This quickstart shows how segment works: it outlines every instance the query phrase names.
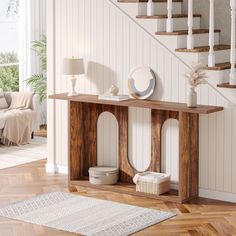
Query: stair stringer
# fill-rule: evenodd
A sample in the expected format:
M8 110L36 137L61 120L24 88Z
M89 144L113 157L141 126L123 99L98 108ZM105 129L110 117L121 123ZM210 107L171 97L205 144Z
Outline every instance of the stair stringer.
M209 83L198 88L198 102L207 105L215 105L224 106L225 110L216 114L206 115L201 115L200 122L200 192L210 192L208 197L216 198L220 199L216 193L221 193L226 196L229 194L236 194L236 181L235 183L236 162L235 158L236 154L236 148L234 144L236 141L236 113L235 104L222 93L222 90L218 90L215 85ZM141 45L144 41L149 41L151 46L143 45L144 49L143 56L145 57L145 50L153 51L150 56L150 58L146 58L141 61L143 65L150 66L156 73L158 80L157 88L152 98L154 100L158 99L160 100L178 102L186 102L187 92L187 85L183 74L189 69L189 65L179 58L175 52L159 41L157 37L151 32L139 24L135 18L138 10L138 4L134 3L130 4L126 4L122 3L122 7L114 0L107 0L112 6L119 10L119 14L124 15L125 23L129 22L129 24L136 27L136 37L141 41ZM137 65L129 60L129 64L126 69L127 72ZM136 53L134 47L129 43L126 49ZM132 32L129 32L129 40L130 40ZM125 88L121 91L128 92ZM139 59L139 65L141 64Z

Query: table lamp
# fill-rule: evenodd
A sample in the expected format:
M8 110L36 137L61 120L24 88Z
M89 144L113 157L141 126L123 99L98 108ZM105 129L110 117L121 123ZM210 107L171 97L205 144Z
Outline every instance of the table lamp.
M68 92L68 96L77 96L78 94L75 89L77 78L78 75L80 75L84 74L84 63L83 59L73 58L64 58L63 61L63 74L69 77L71 82L71 88L69 94Z

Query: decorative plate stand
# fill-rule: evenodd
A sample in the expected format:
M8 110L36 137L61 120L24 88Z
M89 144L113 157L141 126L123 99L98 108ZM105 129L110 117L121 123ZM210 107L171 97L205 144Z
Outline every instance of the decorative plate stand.
M131 97L138 99L143 99L143 100L148 98L153 94L155 87L156 82L156 78L154 73L150 67L148 67L140 66L132 71L129 76L128 79L128 86Z

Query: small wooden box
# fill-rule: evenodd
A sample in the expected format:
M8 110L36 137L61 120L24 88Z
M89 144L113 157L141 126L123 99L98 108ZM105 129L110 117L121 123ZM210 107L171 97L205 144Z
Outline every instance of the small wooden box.
M165 174L161 173L151 172L146 172L142 173L136 174L133 180L136 185L136 191L141 192L158 195L160 195L169 191L170 191L170 175Z

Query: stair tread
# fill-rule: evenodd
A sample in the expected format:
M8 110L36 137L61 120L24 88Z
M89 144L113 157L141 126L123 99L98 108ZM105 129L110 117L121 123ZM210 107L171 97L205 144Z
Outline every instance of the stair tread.
M218 84L217 87L224 88L234 88L235 90L236 86L236 85L231 85L228 83L224 83L222 84Z
M154 15L150 16L144 15L140 15L136 16L136 18L141 19L167 19L168 17L168 16L164 14L162 15ZM189 16L186 14L173 14L172 18L186 18ZM200 17L203 15L199 14L194 14L193 17Z
M198 46L200 47L195 47L192 49L183 48L179 48L174 51L178 52L186 52L195 53L204 52L208 52L210 48L209 46ZM219 45L215 45L214 47L214 51L217 51L230 49L230 45L226 45L220 44Z
M219 63L217 64L213 67L207 67L208 70L224 70L232 68L231 67L231 63L229 62L225 62L223 63Z
M118 0L118 2L125 3L133 3L144 2L148 2L148 0ZM159 3L163 2L167 2L167 0L153 0L153 2L161 2ZM183 0L171 0L174 2L181 2L182 4Z
M188 35L188 30L177 30L179 31L168 32L164 31L158 32L156 32L156 35ZM209 29L194 29L193 32L193 34L200 34L209 33ZM222 31L217 29L216 28L215 33L220 32Z

